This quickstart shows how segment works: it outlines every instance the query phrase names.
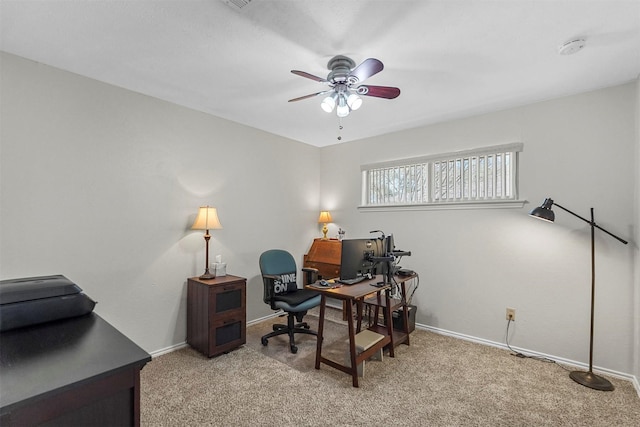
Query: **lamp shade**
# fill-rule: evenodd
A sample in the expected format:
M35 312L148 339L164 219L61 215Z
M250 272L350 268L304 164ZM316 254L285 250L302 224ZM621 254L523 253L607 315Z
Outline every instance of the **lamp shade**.
M546 198L541 206L534 209L529 213L530 216L550 222L554 222L555 218L555 215L551 208L552 208L553 204L553 200L549 198Z
M348 105L347 104L346 95L343 93L339 93L336 111L338 117L345 117L349 115L350 110Z
M217 209L212 207L204 206L200 207L196 218L191 228L195 230L223 229L217 215Z
M330 212L328 211L321 211L320 214L318 221L318 223L328 223L332 222L332 218Z
M328 96L321 102L321 107L325 112L330 113L332 112L336 105L335 96L336 98L335 94L333 95Z
M362 104L362 98L357 95L357 94L353 93L348 96L347 100L347 104L351 110L355 111L355 110L359 109Z

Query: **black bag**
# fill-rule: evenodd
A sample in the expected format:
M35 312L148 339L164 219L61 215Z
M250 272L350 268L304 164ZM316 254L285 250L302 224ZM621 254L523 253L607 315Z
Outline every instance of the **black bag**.
M47 276L6 280L0 281L0 332L21 327L67 318L79 316L89 313L93 310L96 302L84 294L80 287L62 275Z

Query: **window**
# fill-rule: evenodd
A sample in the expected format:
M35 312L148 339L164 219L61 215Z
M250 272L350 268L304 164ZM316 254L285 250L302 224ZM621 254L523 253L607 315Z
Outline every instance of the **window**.
M362 207L429 206L455 205L462 206L494 205L507 202L518 202L517 185L517 175L518 155L523 149L523 143L509 144L437 155L366 165L362 166Z

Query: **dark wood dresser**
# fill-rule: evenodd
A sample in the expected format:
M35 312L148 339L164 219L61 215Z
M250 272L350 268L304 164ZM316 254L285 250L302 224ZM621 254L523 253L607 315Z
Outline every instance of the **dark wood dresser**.
M318 269L319 276L323 279L330 279L340 277L341 254L342 244L340 240L336 239L328 239L316 238L313 242L309 251L304 257L303 267L309 267Z
M0 333L0 373L2 390L0 394L0 426L29 426L33 425L62 426L140 426L140 370L152 358L149 354L92 311L86 315L16 329Z
M187 300L187 343L208 357L212 357L231 350L246 342L246 279L241 277L228 275L205 280L194 277L188 279Z

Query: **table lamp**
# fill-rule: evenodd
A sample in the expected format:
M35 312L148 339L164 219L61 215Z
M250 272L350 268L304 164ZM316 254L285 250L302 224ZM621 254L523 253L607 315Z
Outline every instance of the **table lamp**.
M209 242L210 238L209 229L222 229L217 213L217 208L206 206L200 207L196 218L191 228L195 230L206 230L204 237L206 244L206 261L204 274L199 277L201 279L211 279L216 277L215 273L210 273L209 268Z
M534 209L529 213L530 216L550 222L554 222L555 218L555 214L551 209L554 205L589 224L591 228L591 304L590 337L589 366L588 372L578 371L574 371L570 372L570 378L582 385L596 390L605 391L611 391L615 388L608 380L593 373L592 369L593 353L594 321L595 281L595 228L599 229L624 244L629 243L597 225L594 219L594 209L591 207L591 219L589 220L567 209L556 203L551 198L546 198L541 206Z
M328 223L332 222L332 218L330 212L328 211L321 211L319 216L318 223L322 223L324 224L322 229L323 233L323 240L327 240L327 231L328 233L327 223Z

